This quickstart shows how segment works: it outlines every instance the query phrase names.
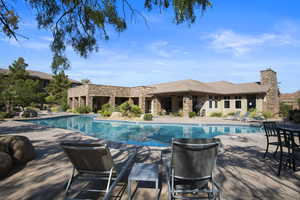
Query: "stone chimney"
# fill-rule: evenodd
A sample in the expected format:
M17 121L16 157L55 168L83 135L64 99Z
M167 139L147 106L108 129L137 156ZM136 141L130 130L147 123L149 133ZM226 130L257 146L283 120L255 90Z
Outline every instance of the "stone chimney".
M269 111L275 114L278 114L279 112L279 93L277 77L277 73L270 68L261 71L261 84L267 88L268 89L265 97L263 103L263 111Z

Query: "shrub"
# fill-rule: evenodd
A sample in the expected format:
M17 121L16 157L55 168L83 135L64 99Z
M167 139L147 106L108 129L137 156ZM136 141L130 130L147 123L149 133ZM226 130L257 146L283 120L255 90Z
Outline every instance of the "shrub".
M233 116L237 113L235 112L230 112L226 115L229 116Z
M177 117L181 116L180 113L181 112L172 112L171 115Z
M257 110L255 109L250 109L249 112L250 112L249 116L250 118L254 118L258 116L257 114Z
M54 106L50 108L51 112L59 112L60 111L60 107L58 106Z
M90 107L86 106L81 106L76 108L75 109L76 114L77 113L84 114L91 112L91 111Z
M281 102L280 105L280 115L285 118L288 117L289 111L292 110L292 105L291 105Z
M144 120L147 121L151 121L153 118L152 114L148 113L144 115Z
M99 113L104 117L110 117L112 113L112 109L113 110L110 104L109 103L105 103L107 104L103 104L101 107L101 108L102 109L97 112Z
M139 117L142 113L142 111L140 107L136 105L132 105L131 108L131 112L132 112L134 116Z
M25 109L29 110L33 110L37 112L40 110L39 108L31 106L29 106L24 109L27 110Z
M125 116L132 117L132 116L136 117L141 116L139 115L143 112L142 111L139 106L135 105L132 103L128 101L127 101L123 103L119 106L120 111L124 117Z
M67 109L66 112L70 112L71 113L75 111L71 109Z
M299 111L295 113L294 116L294 122L296 123L300 123L300 111Z
M293 121L297 123L300 123L300 110L292 110L290 111L289 112L289 117L288 115L289 120Z
M189 112L189 117L191 118L196 117L196 112Z
M222 117L223 115L223 113L221 112L212 112L210 115L210 117Z
M12 117L10 115L10 113L4 112L0 112L0 119L8 118Z
M104 117L110 117L112 113L112 111L106 110L102 111L100 111L100 114Z
M273 113L269 111L264 111L263 113L262 111L262 115L265 119L269 119L273 117Z

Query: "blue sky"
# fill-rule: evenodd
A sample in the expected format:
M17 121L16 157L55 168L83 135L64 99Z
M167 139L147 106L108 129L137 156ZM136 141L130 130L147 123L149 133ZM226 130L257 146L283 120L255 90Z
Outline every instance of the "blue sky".
M298 80L300 76L300 0L289 0L284 3L279 0L225 0L212 0L213 7L208 9L203 16L199 15L196 23L191 26L185 24L179 25L173 24L173 13L170 9L161 13L155 11L151 12L141 9L148 22L148 28L140 17L128 24L128 29L119 35L110 30L110 41L99 41L99 51L90 55L87 59L81 58L68 47L67 54L71 62L71 69L66 72L70 78L78 80L89 78L93 83L128 86L137 86L184 79L193 79L205 82L224 80L238 83L260 81L259 71L270 67L277 71L281 92L293 92L300 89ZM34 14L27 5L17 5L22 21L20 25L20 32L30 38L17 43L0 34L0 67L6 67L14 60L20 56L24 57L29 65L28 69L51 72L50 66L52 54L49 49L50 33L43 30L38 30L34 18Z

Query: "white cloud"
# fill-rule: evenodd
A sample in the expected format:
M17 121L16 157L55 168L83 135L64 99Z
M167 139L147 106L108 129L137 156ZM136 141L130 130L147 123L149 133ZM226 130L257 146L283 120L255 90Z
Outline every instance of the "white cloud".
M16 39L10 38L12 39L6 38L4 39L0 39L0 41L6 42L7 43L12 46L19 47L17 48L22 48L38 50L49 49L49 41L45 42L44 40L43 42L35 40L19 39L19 41L14 40Z
M234 30L225 30L219 31L208 36L202 37L210 40L210 47L214 49L219 52L231 52L237 56L242 55L254 50L258 47L269 46L275 46L275 47L287 45L294 46L300 46L300 39L296 37L295 31L295 27L290 27L289 29L284 30L284 32L272 33L266 33L254 35L241 34L233 31ZM294 28L292 32L290 28Z

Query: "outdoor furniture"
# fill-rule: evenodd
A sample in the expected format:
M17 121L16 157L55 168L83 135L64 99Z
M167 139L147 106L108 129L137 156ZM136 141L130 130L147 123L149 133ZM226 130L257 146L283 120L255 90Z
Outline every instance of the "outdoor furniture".
M158 183L159 179L158 175L159 173L159 169L158 165L154 164L144 163L135 163L132 169L128 179L128 199L131 199L131 183L134 181L139 181L154 182L155 184L155 188L157 191L157 192L156 196L158 197L159 188L158 187Z
M278 171L278 175L279 177L281 172L283 161L283 157L285 156L286 158L286 165L287 165L293 169L293 171L296 171L296 160L300 160L300 129L295 129L284 127L281 127L277 129L278 134L280 134L279 140L280 146L280 157ZM284 147L287 150L286 155L284 155ZM299 137L298 138L298 139L295 138Z
M263 122L263 126L265 133L265 134L267 141L267 145L266 150L264 154L264 158L265 158L267 154L269 149L269 145L277 146L273 156L275 157L277 153L278 149L280 145L279 141L278 140L279 135L278 135L276 122L272 121L265 121L267 122Z
M223 119L228 120L239 120L240 116L240 111L239 111L234 114L234 115L226 117L226 118Z
M214 180L213 175L213 170L215 166L218 152L218 148L220 144L220 139L215 138L207 139L189 139L184 138L180 139L172 139L172 148L171 155L170 159L166 159L164 164L166 171L169 195L169 199L199 199L199 195L204 195L208 197L208 199L220 199L219 187Z
M107 182L105 190L92 189L78 190L77 191L93 192L105 194L104 199L109 199L113 189L123 177L126 171L134 161L135 153L132 153L128 158L126 162L123 166L121 171L118 171L116 168L109 149L106 145L100 144L94 144L72 143L61 143L61 146L71 162L73 166L72 174L68 182L66 189L66 197L67 199L70 190L73 182L78 179L83 180L87 180L91 181L100 180Z
M240 117L240 121L242 121L247 122L250 118L250 112L246 112L245 114Z

